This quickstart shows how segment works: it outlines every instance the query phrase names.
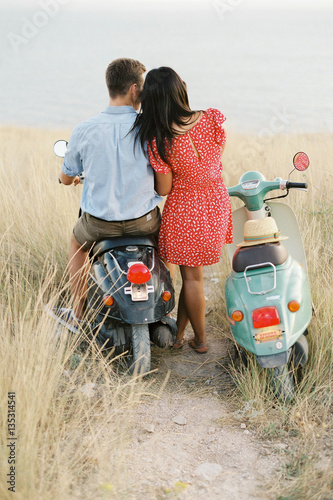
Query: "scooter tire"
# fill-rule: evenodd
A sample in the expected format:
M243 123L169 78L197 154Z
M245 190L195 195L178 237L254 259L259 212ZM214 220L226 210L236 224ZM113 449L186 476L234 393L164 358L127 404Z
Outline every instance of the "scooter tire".
M291 402L294 398L295 394L295 380L293 372L289 370L288 365L286 364L284 365L269 369L270 373L270 378L271 386L275 395L280 399L287 403Z
M241 370L243 368L248 368L249 364L249 353L244 349L240 347L238 347L236 356L239 358Z
M150 338L153 343L157 346L163 349L170 347L174 344L176 337L168 326L163 324L161 322L151 325L150 330Z
M307 339L305 335L306 334L302 334L296 342L293 347L291 359L294 366L295 367L303 367L307 363L309 352L309 348Z
M129 358L129 370L132 375L144 375L150 371L151 363L151 357L150 340L149 329L148 325L130 325L129 327L131 330L131 355Z

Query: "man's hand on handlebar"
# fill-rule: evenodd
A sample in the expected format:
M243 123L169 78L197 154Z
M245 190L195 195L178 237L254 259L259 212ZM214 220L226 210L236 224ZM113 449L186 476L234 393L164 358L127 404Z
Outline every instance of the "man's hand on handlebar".
M65 185L69 185L74 184L74 186L78 185L80 182L80 176L76 175L78 176L72 177L68 176L61 171L59 177L59 183L61 183Z

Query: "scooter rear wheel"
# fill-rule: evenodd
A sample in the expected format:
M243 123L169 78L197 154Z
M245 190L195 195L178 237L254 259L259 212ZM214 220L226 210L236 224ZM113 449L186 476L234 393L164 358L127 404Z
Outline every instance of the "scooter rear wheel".
M131 328L131 334L132 344L131 349L130 364L129 369L132 375L143 375L149 372L151 364L151 359L150 338L148 325L130 325L126 328Z
M309 348L308 343L306 336L308 332L306 330L303 335L301 335L294 345L292 351L291 359L294 366L297 367L303 367L306 363L308 359L309 352Z
M275 395L286 402L290 402L294 398L295 392L295 380L293 372L289 370L288 366L287 364L277 367L270 369L270 379L271 385Z

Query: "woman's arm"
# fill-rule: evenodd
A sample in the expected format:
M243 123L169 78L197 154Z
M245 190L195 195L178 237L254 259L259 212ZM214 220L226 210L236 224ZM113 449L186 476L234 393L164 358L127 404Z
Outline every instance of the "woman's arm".
M170 171L169 173L165 174L159 173L155 171L154 173L155 177L155 189L158 194L162 196L165 196L170 193L170 192L172 188L172 172Z
M226 144L225 142L222 146L221 155L221 161L222 159L223 153L225 149ZM223 127L224 132L224 136L227 137L227 135L225 127Z

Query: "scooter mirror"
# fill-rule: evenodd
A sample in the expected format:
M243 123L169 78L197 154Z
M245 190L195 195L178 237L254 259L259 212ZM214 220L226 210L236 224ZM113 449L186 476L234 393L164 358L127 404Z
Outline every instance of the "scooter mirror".
M53 148L55 155L57 155L59 157L64 157L67 149L67 141L63 140L59 140L54 143Z
M297 169L299 171L303 171L307 169L309 166L310 161L308 156L306 153L302 152L297 152L299 153L296 153L293 159L293 163L296 170Z

